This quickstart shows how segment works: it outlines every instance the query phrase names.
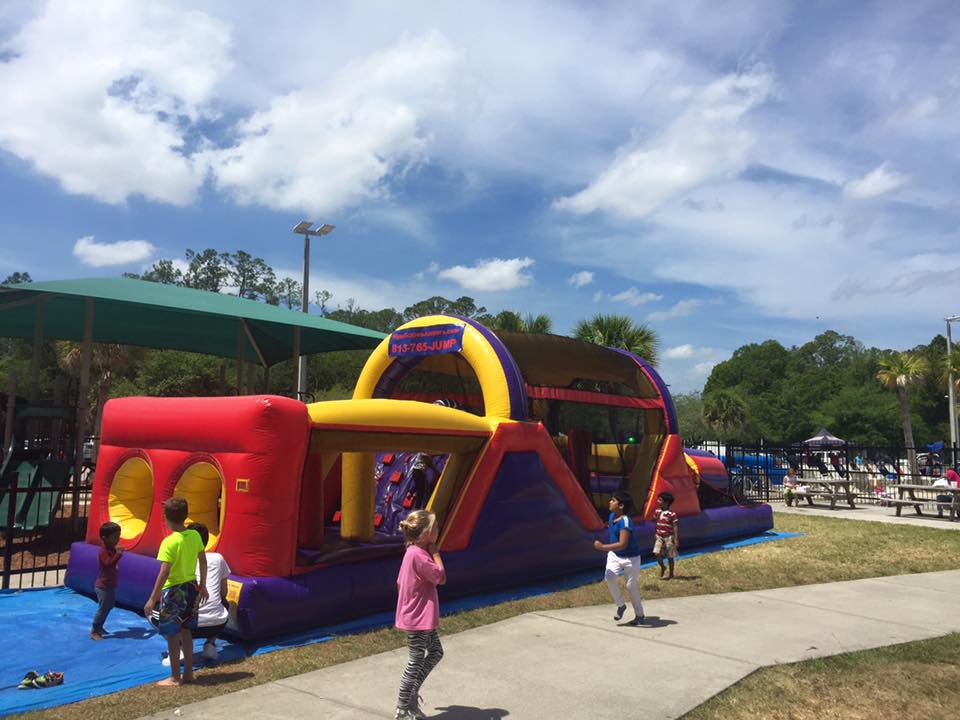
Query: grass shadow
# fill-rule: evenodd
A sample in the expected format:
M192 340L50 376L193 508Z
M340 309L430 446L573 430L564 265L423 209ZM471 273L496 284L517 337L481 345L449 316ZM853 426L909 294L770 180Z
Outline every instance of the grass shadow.
M238 681L253 677L254 673L250 672L240 671L224 672L206 671L195 676L193 684L201 686L215 686Z
M683 581L693 581L700 580L702 576L696 575L676 575L668 580L664 580L664 582Z

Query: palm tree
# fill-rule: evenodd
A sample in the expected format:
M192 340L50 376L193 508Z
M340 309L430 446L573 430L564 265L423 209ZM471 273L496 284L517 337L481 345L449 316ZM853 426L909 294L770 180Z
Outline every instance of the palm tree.
M908 390L910 386L923 377L929 371L925 359L918 355L905 352L896 352L878 360L879 369L876 378L887 388L896 392L898 398L905 444L907 448L909 469L912 476L917 474L917 464L909 402Z
M703 417L710 426L726 437L736 433L743 428L747 419L747 412L746 407L742 399L730 390L718 390L703 398Z
M522 328L523 332L546 334L552 333L552 319L547 315L542 313L535 316L529 312L525 317L522 324Z
M943 364L943 371L941 381L944 384L948 384L951 373L953 376L954 387L955 391L960 391L960 347L952 347L951 354L947 356Z
M97 451L99 447L99 438L105 402L109 399L113 383L117 376L142 360L146 352L143 348L114 344L103 344L99 343L92 346L92 363L98 373L97 382L93 433L97 439ZM79 343L64 341L57 343L57 352L61 367L68 371L78 373L80 369L82 356L82 347ZM77 438L78 445L83 442L83 438Z
M643 358L653 366L657 366L660 339L655 331L643 323L635 324L629 316L612 314L598 314L588 320L579 320L574 329L573 336L578 339L604 346L627 350Z

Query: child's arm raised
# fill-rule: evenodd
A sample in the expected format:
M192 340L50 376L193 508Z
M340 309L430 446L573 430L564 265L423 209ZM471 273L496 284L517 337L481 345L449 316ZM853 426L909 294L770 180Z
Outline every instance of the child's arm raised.
M439 577L436 583L438 585L445 585L446 579L445 568L442 561L437 544L432 544L428 550L432 558L434 563L439 569Z
M150 595L144 607L144 615L148 620L154 605L159 601L162 587L170 575L171 565L169 562L161 562L161 567Z

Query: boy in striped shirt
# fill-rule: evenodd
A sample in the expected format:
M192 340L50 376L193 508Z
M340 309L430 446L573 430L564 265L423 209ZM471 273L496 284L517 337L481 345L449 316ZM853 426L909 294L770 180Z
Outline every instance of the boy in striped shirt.
M674 496L667 491L658 495L658 508L654 514L656 522L655 531L656 537L653 551L659 565L661 579L668 580L674 578L674 567L679 545L677 514L670 509L674 501ZM668 558L669 574L664 578L667 569L663 561L664 554Z

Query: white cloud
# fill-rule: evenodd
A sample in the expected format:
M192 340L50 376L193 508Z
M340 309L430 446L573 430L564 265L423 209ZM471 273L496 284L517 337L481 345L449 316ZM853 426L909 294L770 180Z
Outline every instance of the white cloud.
M681 283L722 291L741 303L745 312L764 318L783 318L841 329L870 343L898 343L891 328L912 328L918 317L935 318L943 314L941 297L923 290L948 284L953 275L960 272L960 251L956 250L950 225L928 227L926 215L899 212L897 206L865 207L858 203L844 203L839 187L830 192L798 183L752 182L742 179L710 187L728 209L715 215L691 212L676 200L653 212L642 233L627 230L621 235L602 236L591 230L560 238L559 258L568 263L587 263L616 272L640 283ZM769 337L768 321L752 324L748 337ZM836 218L834 222L796 223L799 218ZM872 336L865 334L868 321L875 330ZM904 237L914 238L910 244L899 240Z
M415 273L414 278L418 281L422 281L429 275L433 275L438 273L440 268L439 264L434 261L429 263L429 264L425 271L422 271Z
M660 321L690 316L695 309L703 304L703 300L692 299L679 301L667 311L657 311L652 313L648 316L648 320L653 321Z
M675 359L690 358L694 356L696 351L693 345L689 344L684 344L679 346L668 348L664 353L664 357L668 359Z
M634 307L651 302L660 300L664 297L660 294L649 292L642 293L634 285L625 291L610 296L611 301L621 302Z
M689 344L684 344L672 347L667 349L664 353L665 359L681 359L704 358L713 356L720 351L712 347L700 347Z
M527 256L523 258L503 259L496 258L478 261L474 266L470 267L459 265L444 269L437 274L439 278L452 280L467 289L477 291L492 291L509 290L528 285L532 282L532 275L522 272L533 265L535 261Z
M579 288L594 282L594 273L589 271L580 271L575 273L568 278L568 283L576 288Z
M594 293L592 300L595 303L601 302L606 296L605 292L599 290Z
M207 169L189 153L188 135L197 120L209 115L214 88L229 66L226 53L231 38L227 26L202 12L173 9L154 3L130 3L117 0L94 3L64 0L51 2L4 44L11 57L0 64L0 125L0 147L31 164L41 174L56 179L66 192L91 196L103 202L117 204L134 195L179 206L190 203L203 180Z
M693 375L704 378L708 376L715 365L718 364L719 360L710 360L708 361L704 361L696 364L693 369Z
M863 177L848 182L844 188L845 196L856 199L867 199L882 195L904 186L909 180L909 176L893 171L888 171L886 162Z
M239 204L259 204L275 209L322 213L388 196L390 177L400 175L424 157L428 141L425 118L443 112L441 99L446 95L446 85L453 80L458 55L448 41L436 32L405 41L343 68L322 86L291 91L274 99L269 107L240 122L236 129L239 140L233 147L209 152L216 185L231 194Z
M772 72L761 65L748 71L725 76L709 84L690 100L690 107L658 133L648 138L636 133L634 139L619 148L612 162L588 187L573 195L559 199L553 204L557 208L583 215L602 209L624 218L642 218L671 198L713 179L731 176L747 166L755 137L743 121L746 113L773 97L775 84Z
M122 241L111 243L96 243L94 236L85 236L77 240L73 249L74 256L83 264L94 267L101 267L132 264L145 261L154 255L155 249L151 243L141 240Z

